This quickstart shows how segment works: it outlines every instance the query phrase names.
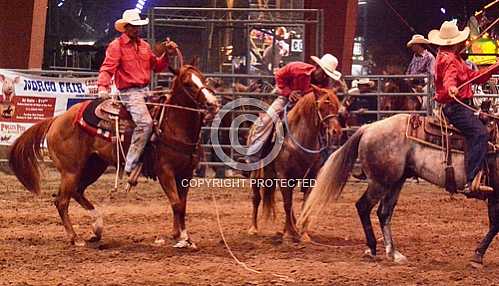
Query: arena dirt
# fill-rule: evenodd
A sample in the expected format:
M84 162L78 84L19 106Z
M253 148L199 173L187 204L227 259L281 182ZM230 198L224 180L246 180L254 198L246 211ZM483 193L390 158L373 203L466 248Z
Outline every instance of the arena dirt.
M156 236L171 237L172 216L168 201L156 182L141 181L139 187L129 194L118 192L109 198L114 176L108 174L87 190L88 197L95 203L104 215L105 229L101 244L81 248L69 245L68 241L56 210L52 203L58 184L58 177L51 173L44 176L43 193L37 197L27 192L13 176L0 175L0 285L333 285L499 285L499 240L495 239L485 259L485 266L480 269L472 268L467 261L488 227L485 203L459 197L451 198L441 190L426 184L408 184L404 189L393 220L393 230L397 248L410 259L407 265L396 265L385 258L381 239L377 240L380 260L374 262L361 256L365 249L364 237L354 204L366 187L363 183L350 183L338 203L329 207L311 233L313 240L331 246L319 246L282 240L275 234L282 229L282 213L279 193L278 216L276 221L262 224L259 236L247 235L251 206L249 189L214 188L220 209L222 223L227 241L238 258L254 269L261 270L262 274L248 272L236 264L225 249L218 230L215 210L211 197L211 190L204 188L191 189L188 206L188 227L191 237L199 247L198 251L174 249L169 238L166 245L155 245ZM70 206L70 214L77 232L86 239L91 235L91 216L73 201ZM301 194L295 193L295 208L298 213L302 200ZM373 213L373 222L378 238L380 233L376 217ZM293 280L284 280L272 274L286 275Z

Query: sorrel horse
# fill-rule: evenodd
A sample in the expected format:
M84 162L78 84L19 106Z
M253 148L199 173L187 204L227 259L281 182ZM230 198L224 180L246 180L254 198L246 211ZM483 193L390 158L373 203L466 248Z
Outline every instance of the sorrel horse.
M293 210L292 199L294 184L284 184L277 186L273 184L258 184L268 179L283 179L288 181L300 179L314 179L320 166L320 153L321 145L319 141L319 136L327 134L330 138L337 137L341 132L341 127L338 118L340 103L334 91L327 89L322 89L314 86L312 91L303 96L287 115L287 134L280 151L276 158L268 165L251 173L251 178L258 183L252 184L253 194L253 207L251 227L248 232L255 235L258 231L258 209L263 195L263 213L266 218L270 217L273 213L275 205L274 198L275 188L279 188L282 194L285 214L284 235L297 240L300 238L296 227L296 220ZM305 181L301 189L307 189ZM305 190L305 195L309 192Z
M414 141L406 137L406 129L410 115L404 114L399 114L371 124L365 125L355 132L343 146L332 154L319 173L316 185L305 204L302 214L299 219L298 225L306 229L311 220L311 216L321 210L328 201L338 198L342 191L358 156L361 166L368 178L368 186L366 191L356 203L357 210L366 236L368 249L365 254L376 257L376 241L371 222L370 213L374 206L380 202L377 212L383 235L387 257L395 262L402 263L406 261L406 257L396 250L392 237L391 226L391 219L403 185L406 179L415 175L441 187L445 187L445 164L442 160L442 151ZM488 232L476 250L472 262L482 264L484 254L496 235L499 231L499 175L496 167L496 172L490 172L490 182L495 191L487 194L490 225ZM456 182L458 189L462 189L465 183L464 154L458 153L452 155ZM498 159L497 155L488 159L490 164L497 163Z
M40 194L40 177L38 161L42 156L42 143L46 137L49 155L61 176L61 183L54 203L58 211L71 243L82 247L86 243L74 231L68 212L71 197L96 218L93 225L94 235L91 239L92 242L101 240L103 229L103 219L92 203L84 195L85 189L99 178L109 166L115 164L117 157L114 145L98 137L91 136L74 123L81 104L77 104L59 116L45 120L31 127L18 138L11 149L9 163L15 175L28 190L36 194ZM167 107L165 113L165 120L160 123L161 133L151 145L150 150L143 155L152 163L151 169L169 200L173 211L173 221L174 237L177 241L176 247L195 247L188 235L185 223L186 205L188 189L181 184L182 180L191 178L193 170L197 163L196 152L200 131L205 113L172 107ZM185 65L180 68L173 82L171 99L168 104L196 109L209 109L219 105L215 96L203 85L204 77L194 66Z

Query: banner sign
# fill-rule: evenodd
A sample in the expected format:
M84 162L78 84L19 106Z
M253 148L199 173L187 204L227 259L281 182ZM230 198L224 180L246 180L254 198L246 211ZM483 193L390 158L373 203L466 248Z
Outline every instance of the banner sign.
M7 70L0 69L0 145L11 145L20 134L39 121L59 115L65 111L73 105L86 100L95 98L97 95L97 78L60 78L44 77L19 73Z

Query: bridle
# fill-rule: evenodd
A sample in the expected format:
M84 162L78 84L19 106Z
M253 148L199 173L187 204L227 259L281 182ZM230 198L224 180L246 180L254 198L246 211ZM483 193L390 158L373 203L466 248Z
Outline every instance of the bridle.
M338 118L338 114L334 114L332 113L325 116L320 112L319 106L323 101L315 99L315 107L316 115L319 120L319 126L320 128L319 133L325 133L326 137L326 145L317 150L310 149L302 145L293 136L290 131L289 125L287 117L288 110L291 105L289 102L284 109L284 113L283 118L285 126L288 131L288 135L292 142L297 146L303 151L307 153L314 154L318 154L330 147L329 144L330 140L328 132L324 132L328 129L327 121L332 118ZM314 96L316 96L315 93L314 91Z
M200 100L200 96L202 95L204 90L206 90L211 93L215 93L212 89L208 87L204 84L200 87L199 86L197 92L193 92L185 87L185 85L180 82L179 84L181 89L187 96L190 101L194 104L196 108L201 108L207 110L208 110L208 102L209 101L205 100L204 101ZM181 80L179 77L179 81Z
M338 118L338 113L335 114L331 113L325 116L323 116L320 110L320 108L319 106L321 102L320 100L316 100L316 112L317 116L319 119L319 124L322 126L327 128L327 121L332 118Z

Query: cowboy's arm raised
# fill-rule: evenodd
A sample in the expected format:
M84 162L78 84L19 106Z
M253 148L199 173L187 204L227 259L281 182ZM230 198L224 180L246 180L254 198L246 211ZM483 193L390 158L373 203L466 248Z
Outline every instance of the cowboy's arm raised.
M174 55L176 54L176 50L178 47L176 43L172 41L168 40L166 42L162 43L161 43L160 47L164 48L160 51L162 56L156 57L150 48L149 51L150 49L151 64L155 72L159 72L163 71L167 66L168 68L169 62L168 55Z
M119 48L119 44L117 41L113 41L108 47L106 51L106 56L102 65L99 72L98 79L98 88L99 94L103 94L106 92L110 92L110 88L111 80L116 71L120 61L120 57L121 53Z

